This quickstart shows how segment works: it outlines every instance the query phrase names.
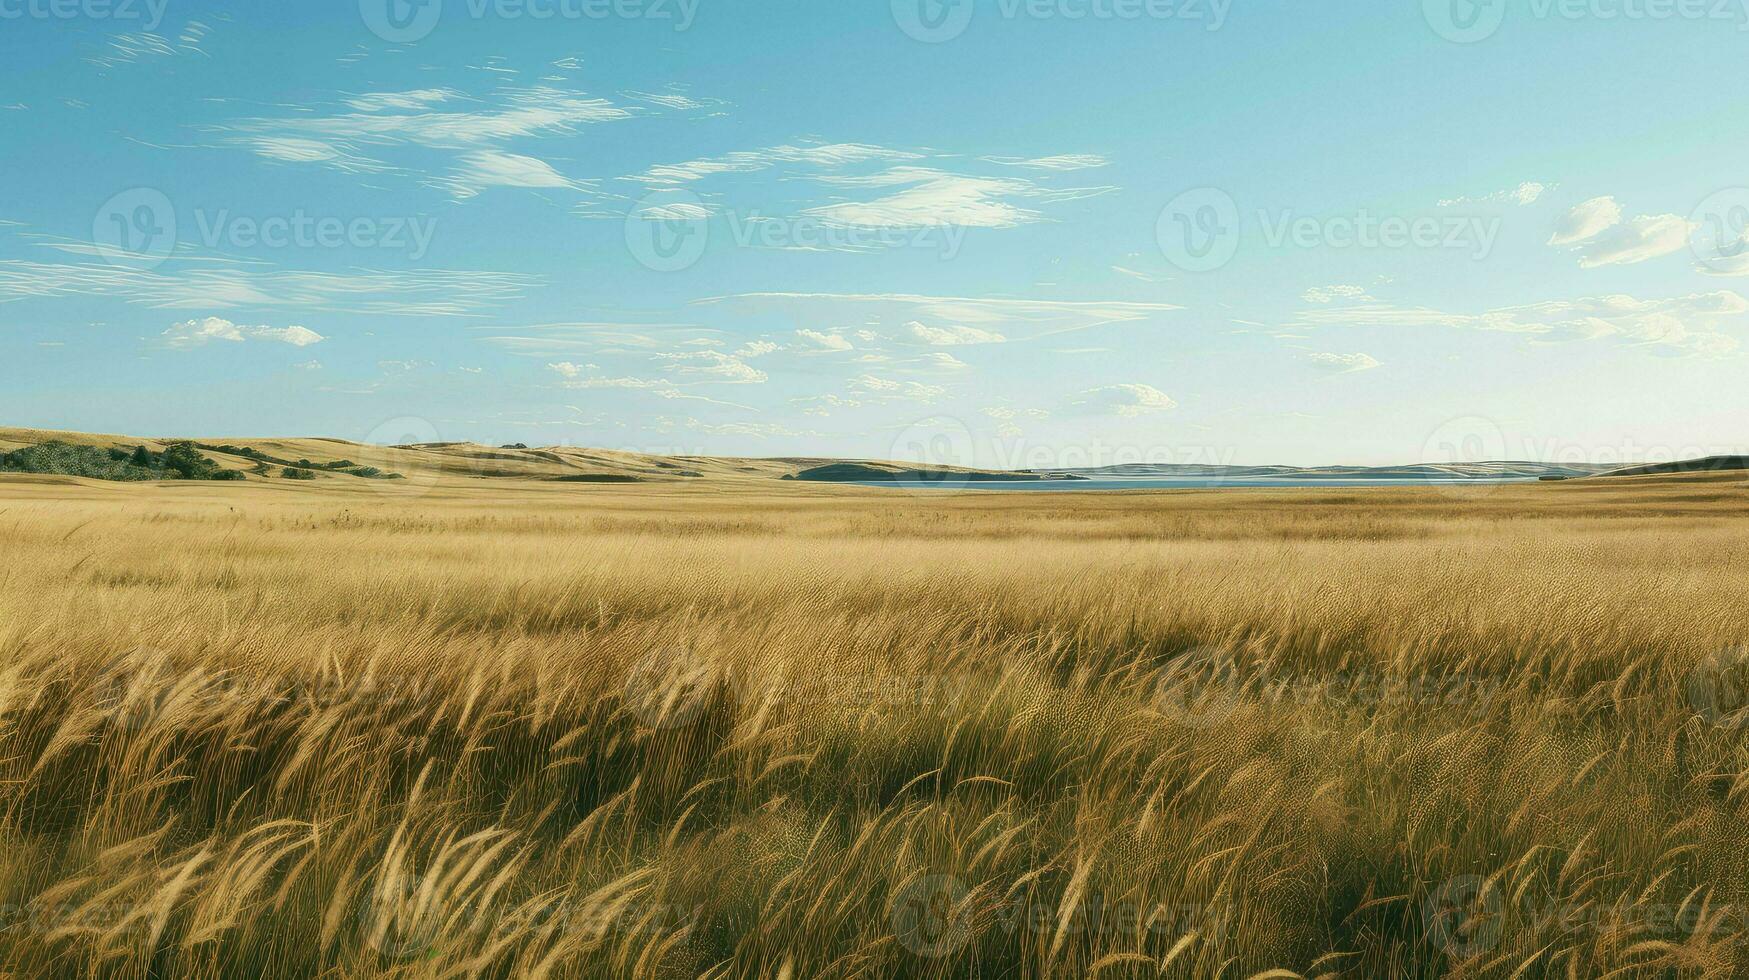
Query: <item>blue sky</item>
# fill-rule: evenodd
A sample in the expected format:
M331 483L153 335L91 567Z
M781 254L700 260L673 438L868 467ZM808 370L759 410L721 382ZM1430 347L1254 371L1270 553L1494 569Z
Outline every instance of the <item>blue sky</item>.
M1381 463L1483 456L1605 462L1745 449L1749 394L1741 380L1749 285L1749 96L1734 80L1749 46L1749 0L1435 0L1339 5L1214 0L903 0L849 4L659 0L442 0L230 5L183 0L1 0L0 423L156 435L326 435L385 442L464 439L713 454L870 456L1007 466L1092 465L1140 460L1200 463Z

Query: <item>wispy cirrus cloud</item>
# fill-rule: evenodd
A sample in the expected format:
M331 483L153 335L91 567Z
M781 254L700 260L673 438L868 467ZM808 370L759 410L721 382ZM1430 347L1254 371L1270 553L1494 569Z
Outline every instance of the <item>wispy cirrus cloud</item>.
M1041 208L1115 190L1104 186L1055 187L1046 182L1059 174L1105 165L1103 157L1073 154L1029 159L990 157L972 161L935 151L902 149L853 142L788 144L660 165L627 178L655 191L688 188L723 199L722 180L771 171L787 186L812 185L809 194L830 199L825 203L801 204L790 217L844 228L898 230L952 227L1003 229L1043 220ZM703 206L706 213L727 209L760 212L762 220L773 220L775 211L793 205L773 200L773 188L763 184L756 188L739 187L722 203ZM1004 173L970 173L980 162L1008 171ZM850 250L851 243L836 243L827 247Z
M211 268L170 271L133 269L98 263L48 263L0 259L0 303L32 299L72 296L114 296L147 307L229 309L242 307L317 312L437 316L471 316L518 297L538 281L523 274L437 271L328 273Z
M1064 154L1052 156L1032 158L990 156L980 157L982 161L999 165L1028 169L1054 171L1070 171L1099 168L1108 165L1109 161L1104 157L1094 154Z
M1608 340L1672 355L1721 356L1738 350L1738 340L1721 329L1725 321L1749 313L1749 301L1733 291L1719 291L1651 300L1616 294L1505 307L1472 314L1396 306L1384 303L1334 309L1302 311L1293 324L1303 328L1338 326L1377 327L1430 327L1521 334L1538 343Z
M212 128L222 144L241 147L279 163L319 165L350 173L402 173L465 200L490 187L590 190L592 183L564 175L547 160L509 148L512 143L576 135L583 127L626 121L642 112L663 111L673 107L660 101L641 107L548 84L507 86L479 98L448 87L347 95L336 110L298 116L241 118Z
M149 31L111 35L103 52L86 59L88 63L104 69L141 62L150 59L192 54L205 55L202 45L210 29L204 22L190 21L176 37L171 38Z
M866 144L852 143L783 145L750 151L737 151L714 157L704 157L681 163L656 166L633 178L647 184L661 186L689 184L720 174L753 173L788 164L798 164L814 168L835 168L874 161L900 161L923 159L921 154Z

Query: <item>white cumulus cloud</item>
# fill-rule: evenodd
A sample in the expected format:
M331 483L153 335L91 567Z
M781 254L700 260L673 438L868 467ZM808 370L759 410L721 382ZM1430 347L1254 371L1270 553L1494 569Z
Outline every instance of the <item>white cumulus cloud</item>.
M302 326L277 327L241 325L219 317L209 317L202 319L192 319L173 325L162 333L161 337L165 345L175 349L193 349L214 341L239 342L254 340L281 342L296 347L307 347L325 340L323 336Z
M961 325L939 326L932 326L916 321L912 321L906 325L910 333L921 341L936 346L954 346L978 344L1000 343L1006 340L1005 336L994 331Z
M1622 208L1611 195L1591 199L1574 206L1557 220L1554 231L1548 243L1552 246L1570 245L1593 238L1622 220Z
M1118 384L1094 388L1084 391L1076 403L1096 412L1133 418L1177 408L1177 402L1165 393L1147 384Z

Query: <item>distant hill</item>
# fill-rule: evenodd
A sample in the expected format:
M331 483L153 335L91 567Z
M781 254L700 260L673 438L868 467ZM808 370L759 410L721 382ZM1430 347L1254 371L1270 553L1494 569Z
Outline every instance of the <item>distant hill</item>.
M1536 479L1548 477L1575 478L1593 476L1609 470L1608 466L1588 464L1551 464L1528 461L1493 461L1476 463L1416 464L1377 467L1361 466L1298 467L1277 465L1241 466L1143 463L1063 470L1094 479L1203 477L1235 479L1275 478L1305 480L1322 478L1337 479L1401 479L1406 481L1465 479Z
M51 470L32 470L38 477L59 472L66 478L151 479L157 475L125 466L111 457L140 448L153 460L184 442L221 471L216 478L310 484L332 488L413 482L423 486L499 479L577 484L672 484L786 480L810 483L899 483L953 487L1044 480L1105 480L1188 477L1376 480L1549 479L1721 472L1749 469L1749 456L1720 456L1683 462L1627 467L1506 461L1465 464L1420 464L1386 467L1215 466L1171 464L1132 464L1102 467L1005 471L882 461L795 457L749 458L659 455L575 447L485 446L466 441L380 446L329 438L155 438L0 427L0 455L30 461L53 456ZM58 448L51 454L37 448L53 443L92 450L83 454ZM83 462L77 467L65 461L76 457Z
M1608 470L1598 475L1609 477L1659 475L1749 470L1749 456L1735 455L1719 455L1690 460L1625 467Z

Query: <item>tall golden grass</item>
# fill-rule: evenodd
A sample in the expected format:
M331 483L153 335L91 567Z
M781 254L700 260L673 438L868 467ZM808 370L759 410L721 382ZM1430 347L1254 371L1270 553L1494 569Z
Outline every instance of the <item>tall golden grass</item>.
M505 487L375 496L257 485L105 488L0 483L0 972L21 977L838 977L1745 976L1749 893L1749 769L1736 648L1749 641L1749 491L1717 480L1518 487L1467 499L1421 490L1063 495Z

